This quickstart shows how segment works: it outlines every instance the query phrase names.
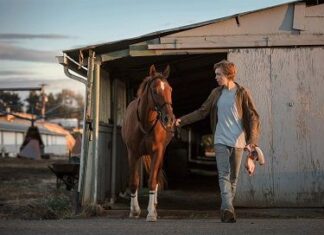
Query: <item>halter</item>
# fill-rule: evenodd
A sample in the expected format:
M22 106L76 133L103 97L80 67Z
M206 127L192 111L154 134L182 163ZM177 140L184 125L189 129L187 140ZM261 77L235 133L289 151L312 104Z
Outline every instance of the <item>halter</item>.
M157 103L152 93L151 84L154 80L159 79L161 79L158 77L156 77L149 81L147 85L153 101L154 107L154 111L158 112L157 113L157 116L155 120L154 119L154 123L149 130L150 131L145 131L145 130L140 119L139 112L140 97L138 100L137 109L137 118L139 122L141 131L146 135L150 134L155 127L158 121L160 121L161 124L164 129L168 132L174 133L174 132L171 127L171 129L166 127L166 122L165 124L164 117L168 116L163 112L163 108L167 105L170 105L172 108L172 103L168 102L165 102L161 105Z

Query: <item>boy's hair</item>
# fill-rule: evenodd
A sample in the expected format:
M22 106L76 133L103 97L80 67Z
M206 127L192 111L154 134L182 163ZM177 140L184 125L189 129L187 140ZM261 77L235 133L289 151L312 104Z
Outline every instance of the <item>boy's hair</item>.
M216 68L221 68L225 76L229 79L234 81L236 79L237 69L236 65L233 63L226 60L223 60L219 62L214 64L214 70L218 69Z

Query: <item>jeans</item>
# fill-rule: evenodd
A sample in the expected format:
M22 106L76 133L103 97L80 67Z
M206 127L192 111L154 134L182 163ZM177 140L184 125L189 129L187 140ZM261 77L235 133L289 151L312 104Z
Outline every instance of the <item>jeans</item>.
M215 147L216 158L218 173L219 181L219 185L221 193L221 210L229 210L234 213L233 201L235 196L238 177L243 153L243 149L241 148L230 147L225 145L220 144L216 144Z

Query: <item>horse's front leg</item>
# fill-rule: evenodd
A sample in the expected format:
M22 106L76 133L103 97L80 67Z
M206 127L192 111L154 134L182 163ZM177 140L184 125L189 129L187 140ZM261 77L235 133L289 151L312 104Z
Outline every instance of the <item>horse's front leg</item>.
M129 182L131 193L130 212L129 217L132 218L139 218L141 211L138 201L138 196L139 176L139 167L141 162L139 158L134 157L136 156L131 156L129 153L129 161L130 175Z
M146 220L151 222L155 222L157 219L157 214L156 207L157 203L158 183L158 177L160 169L162 165L163 156L163 152L164 151L160 150L155 152L156 153L152 155L152 160L150 170L150 175L148 183L149 189L149 197L148 210L148 214Z

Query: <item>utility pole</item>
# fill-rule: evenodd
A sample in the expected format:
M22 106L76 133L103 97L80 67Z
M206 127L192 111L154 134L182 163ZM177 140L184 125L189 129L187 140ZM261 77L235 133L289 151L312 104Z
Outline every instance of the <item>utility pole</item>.
M46 84L41 84L41 104L42 102L41 106L42 104L41 109L41 115L43 122L45 119L45 112L46 114L45 110L46 108L47 97L45 93L45 89L44 89Z

